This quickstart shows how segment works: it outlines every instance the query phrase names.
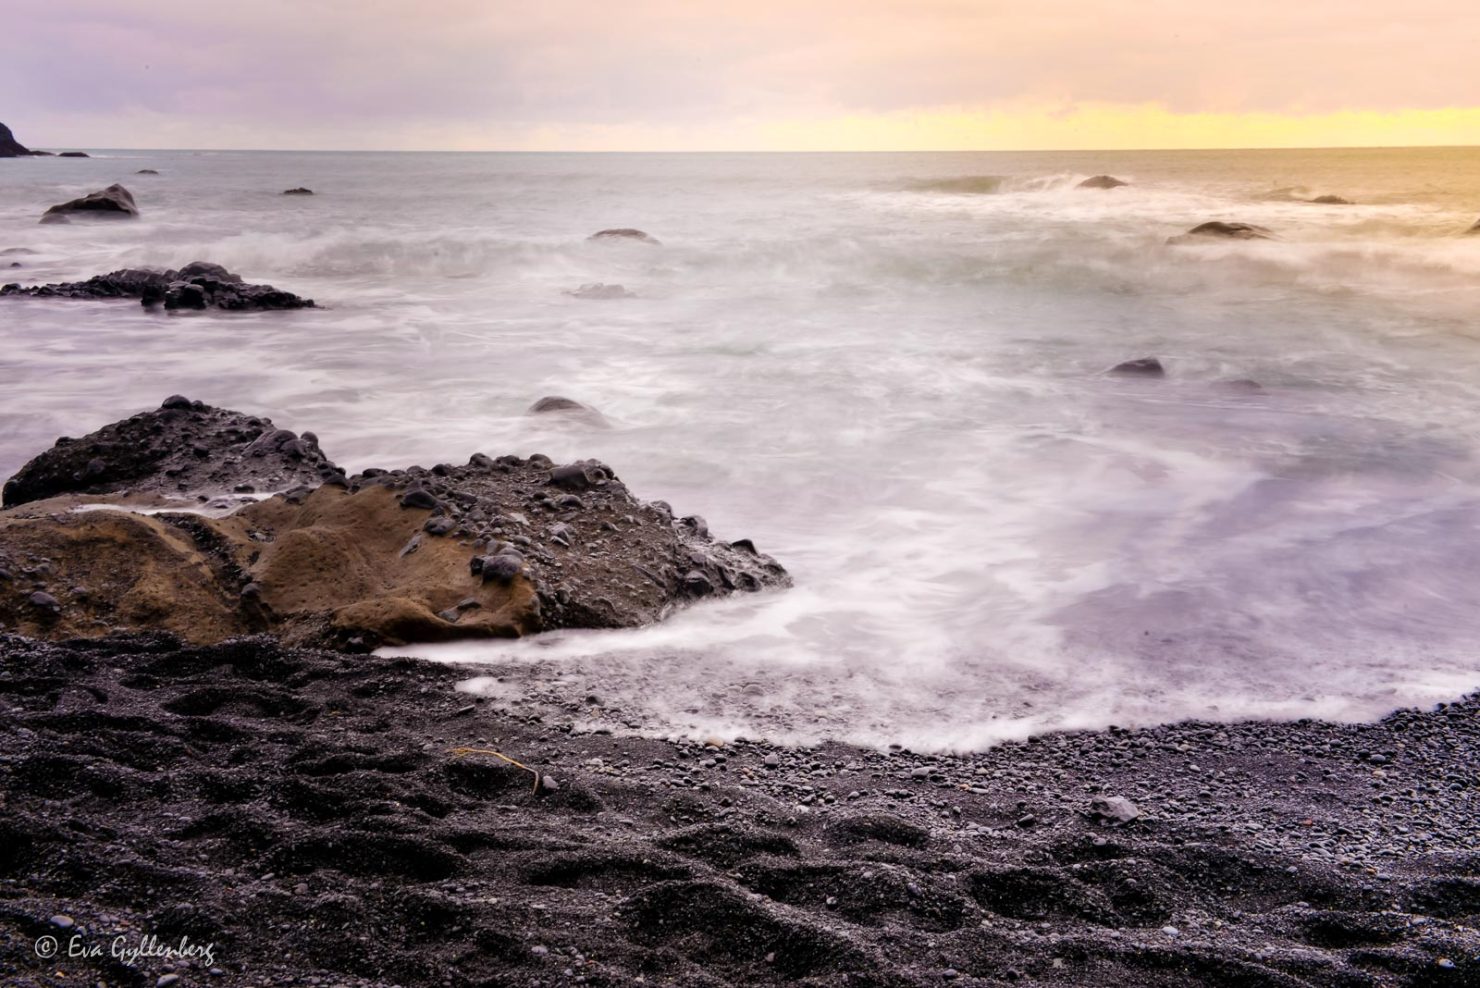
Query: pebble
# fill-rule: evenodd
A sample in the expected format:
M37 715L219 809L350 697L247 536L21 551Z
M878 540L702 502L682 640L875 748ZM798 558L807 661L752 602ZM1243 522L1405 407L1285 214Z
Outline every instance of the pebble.
M74 928L75 922L71 916L64 914L57 914L50 917L50 922L52 926L64 930Z

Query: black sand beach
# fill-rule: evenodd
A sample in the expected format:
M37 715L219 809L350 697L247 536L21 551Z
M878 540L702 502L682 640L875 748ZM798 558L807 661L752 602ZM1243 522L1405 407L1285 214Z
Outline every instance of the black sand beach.
M711 745L577 733L565 722L502 711L454 690L460 670L408 660L291 649L259 637L194 648L160 636L57 643L0 638L0 980L16 987L90 985L851 985L1424 986L1480 984L1480 820L1475 811L1480 699L1395 714L1378 724L1201 724L1048 736L957 758L828 746L798 751L742 741ZM1143 815L1121 824L1091 818L1095 797L1128 798ZM498 751L550 779L537 790L533 774L486 754L454 754L462 746ZM602 698L566 697L571 716ZM111 953L146 947L131 967ZM185 959L161 956L187 938Z

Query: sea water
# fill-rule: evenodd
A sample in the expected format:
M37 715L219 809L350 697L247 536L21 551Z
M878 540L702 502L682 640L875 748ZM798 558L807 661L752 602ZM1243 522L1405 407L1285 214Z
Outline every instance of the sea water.
M99 151L94 158L0 160L0 245L37 251L0 257L0 281L71 281L125 266L177 266L200 258L319 301L321 308L296 313L163 315L132 304L0 299L0 475L65 435L77 436L179 393L318 433L327 454L350 469L464 461L474 451L606 460L635 493L705 517L720 537L749 537L793 572L794 589L701 604L650 628L397 650L469 664L469 687L528 710L568 696L595 696L579 718L625 730L964 749L1045 730L1205 718L1373 717L1400 705L1447 699L1480 685L1480 242L1462 234L1480 215L1480 149L1423 150L812 155L426 154ZM44 207L117 181L135 193L138 221L37 225ZM1208 219L1261 223L1278 239L1167 246L1166 239ZM529 404L554 393L596 406L611 428L529 416ZM1119 360L1160 357L1163 380L1106 375ZM585 239L605 227L641 227L662 246ZM594 301L566 293L592 282L623 285L635 297ZM1132 183L1106 192L1075 187L1098 172ZM1319 194L1341 194L1354 205L1309 204Z

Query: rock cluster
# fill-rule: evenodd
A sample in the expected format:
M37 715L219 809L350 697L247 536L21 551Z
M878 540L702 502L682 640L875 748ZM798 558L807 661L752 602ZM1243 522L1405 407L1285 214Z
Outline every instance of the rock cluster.
M268 285L248 284L238 275L210 262L195 261L177 270L123 269L94 277L82 282L58 283L36 286L0 285L0 296L22 296L100 300L137 298L146 306L162 304L166 310L217 309L232 311L293 309L313 307L315 302Z
M591 460L556 466L549 458L474 455L466 465L365 471L349 478L324 456L312 434L297 435L263 420L176 397L161 407L58 445L27 464L5 487L0 523L0 564L12 578L0 584L0 624L37 637L93 637L121 630L165 630L200 643L263 630L289 641L355 649L408 642L527 634L546 629L631 627L659 620L676 607L700 598L788 585L786 570L747 541L719 542L698 516L676 517L666 503L636 500L609 467ZM284 492L237 508L232 496L274 492Z

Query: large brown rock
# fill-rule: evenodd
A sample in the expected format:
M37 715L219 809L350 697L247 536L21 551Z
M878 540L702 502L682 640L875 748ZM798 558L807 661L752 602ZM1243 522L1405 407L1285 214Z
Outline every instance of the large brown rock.
M81 440L67 441L28 464L6 487L7 509L0 511L0 626L40 638L94 637L122 630L163 630L200 644L248 633L270 632L290 642L352 649L462 638L511 637L562 627L611 628L644 625L697 598L788 585L785 570L747 541L718 542L700 517L675 518L666 504L640 502L603 463L582 461L557 467L544 457L474 457L466 466L373 470L346 479L319 451L310 433L298 437L263 420L173 397L159 410L124 420ZM292 490L232 510L232 491L266 483Z

